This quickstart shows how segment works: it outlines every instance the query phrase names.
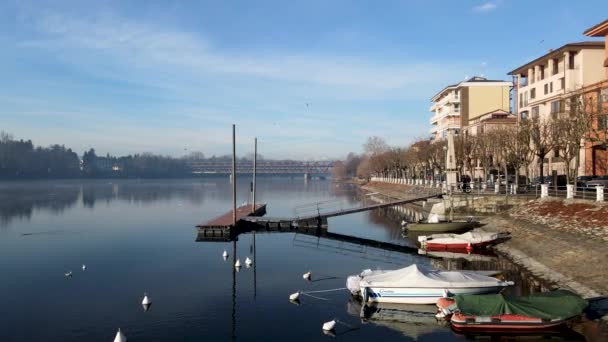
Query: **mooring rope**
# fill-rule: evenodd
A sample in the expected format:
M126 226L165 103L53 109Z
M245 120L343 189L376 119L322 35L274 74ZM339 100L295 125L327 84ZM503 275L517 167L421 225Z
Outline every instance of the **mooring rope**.
M311 295L306 293L300 292L301 295L303 295L317 299L325 301L329 301L329 299L315 296Z
M301 294L318 293L331 292L343 290L347 290L346 286L341 288L339 288L324 290L310 291L300 292Z

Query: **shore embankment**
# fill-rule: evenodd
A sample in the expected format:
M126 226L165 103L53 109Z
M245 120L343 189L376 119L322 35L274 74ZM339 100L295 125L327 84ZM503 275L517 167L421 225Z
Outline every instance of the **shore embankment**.
M585 200L535 199L526 199L510 209L482 218L483 229L487 231L507 231L511 233L511 239L497 246L496 250L529 271L535 276L561 288L568 288L587 298L608 296L608 205ZM411 196L413 186L381 183L360 184L362 189L372 192L378 192L391 197L400 198Z

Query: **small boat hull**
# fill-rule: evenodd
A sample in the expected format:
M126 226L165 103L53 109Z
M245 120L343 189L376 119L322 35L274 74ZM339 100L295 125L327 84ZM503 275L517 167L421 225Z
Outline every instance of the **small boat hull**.
M490 287L453 288L381 288L372 287L362 289L368 302L375 303L417 304L435 304L438 300L444 296L446 289L450 295L469 294L484 294L497 293L506 286L492 286Z
M455 332L464 333L528 333L552 331L572 320L574 318L554 320L541 320L541 319L517 315L503 315L484 317L468 316L458 313L452 315L450 322L452 328Z
M457 221L451 222L425 223L426 222L411 223L406 226L409 231L434 232L456 232L463 231L474 228L477 224L477 222Z

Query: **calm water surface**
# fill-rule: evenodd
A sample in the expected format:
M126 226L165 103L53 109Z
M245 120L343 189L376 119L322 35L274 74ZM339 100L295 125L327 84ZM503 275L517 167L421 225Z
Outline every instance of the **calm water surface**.
M515 267L505 260L487 257L488 261L445 260L385 251L363 246L293 233L255 233L255 258L253 254L254 234L239 235L236 245L237 256L243 261L246 256L254 257L255 267L234 273L232 263L233 244L229 242L196 242L195 224L222 214L231 206L230 187L227 177L215 178L180 180L118 180L0 183L0 341L112 341L117 329L121 327L130 341L271 341L329 340L320 330L323 322L336 318L352 327L338 326L336 339L353 341L383 340L460 341L467 339L438 324L381 320L379 315L364 323L358 316L359 307L346 291L324 294L325 301L303 297L300 306L288 302L288 295L298 290L320 290L344 287L346 276L368 268L399 268L415 262L447 268L508 269L508 275L520 285L509 291L523 294L539 289L538 283L527 278ZM342 206L357 205L356 189L324 180L313 180L306 183L300 178L259 177L258 199L268 204L268 216L292 216L296 206L322 200L339 200ZM330 219L329 231L400 244L411 244L401 233L396 212L385 210ZM239 179L239 203L247 201L249 179ZM151 309L145 313L140 304L145 291L154 300ZM302 274L311 269L317 281L305 282ZM226 249L232 256L225 262L221 255ZM566 340L585 340L576 334ZM73 272L73 278L63 276L68 270Z

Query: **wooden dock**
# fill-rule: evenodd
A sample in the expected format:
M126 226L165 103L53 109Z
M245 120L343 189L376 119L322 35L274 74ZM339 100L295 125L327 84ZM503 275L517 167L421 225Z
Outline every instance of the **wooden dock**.
M231 209L230 211L205 223L196 226L200 234L211 237L222 237L229 236L233 227L233 212ZM252 211L252 204L246 204L236 208L236 215L237 223L246 217L255 216L263 216L266 212L266 204L256 204L254 210Z

